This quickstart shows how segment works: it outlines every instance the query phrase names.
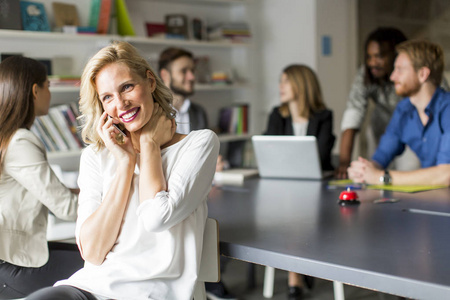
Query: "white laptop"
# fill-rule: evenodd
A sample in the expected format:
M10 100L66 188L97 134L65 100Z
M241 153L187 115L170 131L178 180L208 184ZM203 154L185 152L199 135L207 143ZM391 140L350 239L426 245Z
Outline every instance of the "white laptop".
M322 172L316 137L312 136L287 136L279 135L275 136L263 135L254 135L252 140L260 177L267 178L281 178L304 179L320 179L332 176L333 172L331 171Z

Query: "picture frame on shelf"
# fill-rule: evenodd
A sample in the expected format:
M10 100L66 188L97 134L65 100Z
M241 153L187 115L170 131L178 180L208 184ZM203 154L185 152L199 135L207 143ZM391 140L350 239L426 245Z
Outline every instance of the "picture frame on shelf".
M0 29L21 30L22 28L21 11L20 2L16 0L0 0Z
M0 53L0 62L4 60L9 57L16 56L23 56L23 53Z
M53 74L55 75L64 76L72 76L73 64L73 58L69 56L54 56L52 59Z
M40 31L49 32L50 28L45 9L44 5L41 3L29 1L20 1L23 30L30 31Z
M165 16L166 36L168 38L185 39L189 39L188 19L186 15L182 14L169 14Z
M52 60L51 59L43 58L35 58L37 61L44 65L47 71L47 75L49 76L53 75L52 62Z
M57 28L61 28L64 26L80 26L80 24L77 10L76 5L59 2L53 2L52 5L55 25Z

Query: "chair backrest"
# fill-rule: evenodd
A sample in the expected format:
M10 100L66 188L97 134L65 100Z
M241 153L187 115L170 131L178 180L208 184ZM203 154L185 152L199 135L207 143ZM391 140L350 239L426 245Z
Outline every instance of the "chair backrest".
M207 282L218 282L220 279L219 239L219 229L217 220L211 218L207 218L205 226L204 235L202 254L201 259L200 266L200 270L198 276L198 281Z

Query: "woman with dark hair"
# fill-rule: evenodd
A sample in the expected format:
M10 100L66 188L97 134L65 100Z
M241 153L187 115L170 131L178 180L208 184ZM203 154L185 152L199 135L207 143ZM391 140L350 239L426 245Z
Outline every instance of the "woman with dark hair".
M274 108L269 118L266 135L292 135L301 136L308 135L316 137L320 156L321 164L323 170L334 170L331 161L331 151L333 147L335 138L333 134L333 113L326 108L323 100L319 82L313 70L304 65L298 65L294 64L285 68L282 73L279 85L281 105ZM289 271L288 284L289 289L288 294L288 300L295 300L302 299L303 289L303 280L310 287L312 287L313 278Z
M71 274L83 266L83 261L77 248L69 245L47 242L46 235L49 209L58 218L66 220L76 220L77 196L61 183L51 169L47 160L44 144L29 130L36 116L47 115L50 103L49 83L45 66L35 60L20 56L13 56L3 61L0 65L0 197L0 299L5 299L23 297L40 288L53 285L57 281Z

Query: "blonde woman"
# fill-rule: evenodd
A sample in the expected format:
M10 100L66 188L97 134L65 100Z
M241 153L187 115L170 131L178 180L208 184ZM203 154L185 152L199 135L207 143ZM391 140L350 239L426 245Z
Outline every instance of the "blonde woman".
M333 134L333 112L327 109L323 101L320 86L317 78L314 72L307 66L294 64L286 67L283 71L280 79L279 88L281 105L274 108L270 115L265 135L294 135L298 136L311 135L317 138L322 170L334 170L331 161L331 151L334 144L335 138ZM303 280L307 283L309 287L312 287L312 277L304 277L302 281L302 275L293 272L289 272L288 283L289 290L288 295L289 300L293 300L302 299L303 289Z
M48 114L51 96L45 66L34 59L20 56L14 56L3 60L0 67L0 204L0 299L21 298L43 287L51 286L57 281L65 278L83 266L83 261L76 246L46 241L48 212L50 211L59 218L66 220L75 220L77 215L77 196L61 183L53 172L47 160L45 148L41 140L30 131L32 125L36 116Z
M124 42L118 42L102 49L88 62L82 75L80 107L85 123L83 134L85 141L91 144L83 153L81 158L79 183L80 189L79 207L76 233L77 243L86 262L85 267L66 280L58 282L56 287L44 289L32 295L29 299L191 299L199 268L204 226L207 216L206 200L211 186L219 149L218 137L210 130L193 131L188 135L177 134L171 93L133 46ZM121 127L126 136L116 137L121 134L114 124Z

